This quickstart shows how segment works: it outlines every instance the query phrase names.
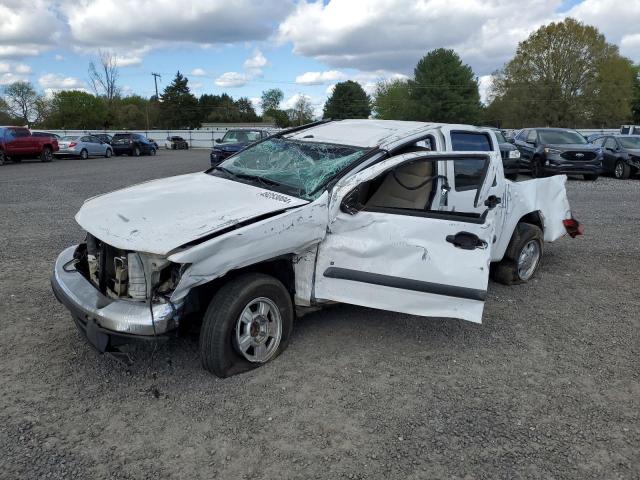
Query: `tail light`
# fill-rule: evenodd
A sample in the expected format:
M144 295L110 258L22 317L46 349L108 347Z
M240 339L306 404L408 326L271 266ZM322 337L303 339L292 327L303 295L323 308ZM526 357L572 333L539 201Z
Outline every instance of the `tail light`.
M69 144L69 148L72 148L76 146L77 144L76 142L72 142L70 143Z
M579 235L584 235L584 226L578 222L575 218L571 217L573 218L563 220L563 223L568 234L573 238Z

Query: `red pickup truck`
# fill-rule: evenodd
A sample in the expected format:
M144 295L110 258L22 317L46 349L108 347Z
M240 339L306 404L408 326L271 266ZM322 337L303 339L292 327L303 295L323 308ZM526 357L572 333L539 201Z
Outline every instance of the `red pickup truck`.
M15 162L19 162L23 159L30 158L38 158L43 162L51 162L53 158L53 153L59 149L57 139L53 137L34 136L28 128L8 126L6 127L0 127L0 165L2 165L8 160Z

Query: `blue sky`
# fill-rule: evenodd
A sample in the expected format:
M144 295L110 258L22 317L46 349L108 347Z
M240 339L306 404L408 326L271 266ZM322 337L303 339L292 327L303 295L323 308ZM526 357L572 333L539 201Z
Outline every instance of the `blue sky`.
M154 93L152 72L161 73L160 90L168 84L178 70L187 75L194 94L227 92L234 97L245 96L256 100L264 89L278 87L284 91L286 102L292 103L298 94L308 96L319 111L328 93L338 80L355 79L371 92L377 81L410 75L418 59L431 49L441 47L454 48L479 76L483 92L490 83L490 74L511 58L519 42L541 25L570 16L596 26L631 59L640 62L640 0L396 0L326 0L317 2L301 0L184 0L178 4L173 0L0 0L0 85L17 80L29 80L39 89L46 92L69 88L89 90L87 68L100 49L110 51L118 57L120 65L120 83L125 94L134 93L148 97ZM123 10L133 14L122 17Z

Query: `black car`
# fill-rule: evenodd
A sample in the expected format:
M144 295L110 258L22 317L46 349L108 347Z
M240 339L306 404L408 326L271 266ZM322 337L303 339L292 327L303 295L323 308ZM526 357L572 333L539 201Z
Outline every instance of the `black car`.
M601 172L602 154L601 148L588 142L584 136L574 130L557 128L528 128L522 130L515 138L514 143L521 154L521 168L531 172L533 177L541 177L558 174L582 175L586 180L596 180Z
M157 150L156 144L141 134L129 133L118 133L113 136L111 143L114 155L118 155L127 154L133 156L139 156L142 154L155 155Z
M97 138L104 143L109 144L111 144L112 140L113 137L111 135L104 133L94 133L96 134L91 134L92 136Z
M520 158L521 154L517 148L507 140L503 131L496 128L492 128L496 136L498 142L502 160L505 177L511 180L516 180L520 168Z
M215 166L230 156L242 150L252 143L266 138L270 135L269 131L257 129L239 129L235 130L228 130L222 138L216 140L217 145L214 146L210 154L211 165Z
M640 136L622 135L618 136L610 135L606 135L598 138L593 141L594 145L602 147L603 153L603 173L613 174L618 179L626 179L633 175L640 173Z
M187 141L183 138L179 136L170 136L166 138L165 144L165 148L170 149L189 149L189 145Z

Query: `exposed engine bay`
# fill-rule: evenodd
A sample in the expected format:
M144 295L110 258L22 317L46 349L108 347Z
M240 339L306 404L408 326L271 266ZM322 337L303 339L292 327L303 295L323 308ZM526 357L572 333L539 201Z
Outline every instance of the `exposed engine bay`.
M75 264L76 269L99 290L102 294L114 299L128 299L140 301L148 301L148 299L167 299L172 291L176 288L182 272L181 265L171 262L160 256L122 250L111 246L87 233L86 241L78 246L74 254Z

